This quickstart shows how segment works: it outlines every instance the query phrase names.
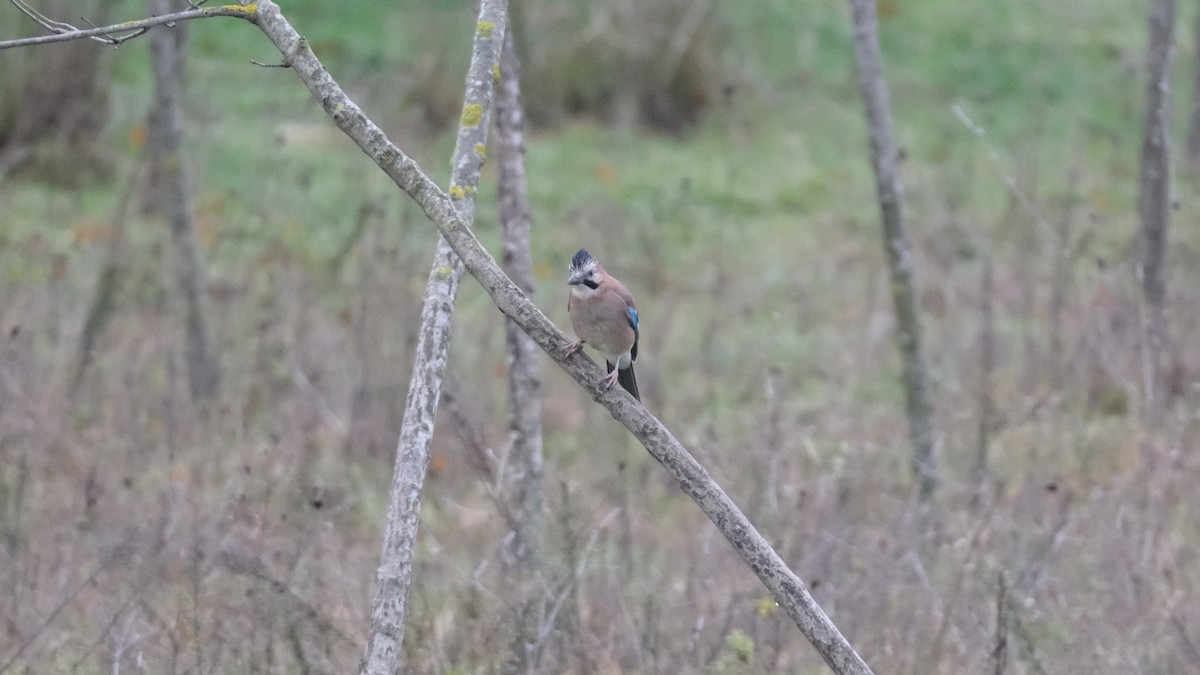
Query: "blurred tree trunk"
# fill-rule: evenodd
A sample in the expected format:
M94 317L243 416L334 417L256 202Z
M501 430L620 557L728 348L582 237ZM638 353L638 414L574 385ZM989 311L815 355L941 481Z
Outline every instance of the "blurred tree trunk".
M143 180L146 154L144 146L132 169L125 188L119 198L112 220L113 231L108 243L105 259L95 285L95 292L81 331L76 368L71 387L72 397L76 393L88 368L92 362L95 347L115 312L117 298L128 264L127 222L132 203Z
M920 499L927 499L937 487L936 461L933 455L933 415L928 370L922 351L914 268L903 208L902 189L898 176L898 154L892 137L888 93L882 73L875 0L850 0L853 13L855 54L859 87L864 101L869 131L872 161L882 213L883 234L897 323L896 336L903 364L903 381L910 435L914 448L913 469L918 479Z
M540 603L541 589L528 587L534 572L539 567L540 537L543 496L542 476L543 472L539 353L537 344L510 319L506 319L506 335L509 397L511 406L509 475L505 477L508 495L516 518L515 527L509 538L505 558L508 578L513 581L510 601L514 616L513 643L506 672L522 673L530 671L537 663L536 648L540 626L534 603ZM499 217L503 237L502 269L529 297L533 296L533 260L531 248L531 216L528 202L523 140L525 113L520 99L519 60L514 46L513 27L510 22L500 63L501 78L496 97L496 142L499 174L498 181Z
M518 527L510 552L518 568L535 562L538 556L540 523L542 508L542 446L540 376L537 359L538 347L514 322L506 320L506 336L511 414L510 422L512 454L509 462L511 487L517 505ZM523 139L525 116L520 99L519 62L513 44L512 29L506 34L501 66L502 77L496 98L499 213L503 239L502 269L529 297L533 296L533 261L531 247L531 223L524 158L525 150Z
M1143 334L1143 365L1144 405L1148 414L1154 414L1162 404L1163 347L1166 336L1165 293L1165 253L1168 222L1171 208L1169 152L1170 74L1174 48L1174 35L1176 8L1175 0L1154 0L1149 13L1148 23L1146 116L1142 149L1138 210L1140 221L1139 251L1140 255L1139 272L1142 284L1144 305Z
M360 670L365 675L390 675L401 670L401 653L420 512L421 494L430 456L430 448L447 360L455 300L464 268L444 237L439 237L421 314L420 334L404 413L390 495L369 637ZM475 210L474 198L483 162L494 83L493 66L499 62L505 31L507 0L482 0L474 40L457 140L452 159L451 185L448 191L463 223L472 224Z
M1197 49L1196 59L1193 63L1193 86L1188 134L1186 141L1186 149L1187 159L1194 173L1200 176L1200 49ZM1194 28L1194 44L1200 46L1200 10L1197 10Z
M0 74L0 179L33 159L36 147L44 141L50 146L43 159L50 164L41 173L59 182L72 185L96 172L106 160L99 141L108 117L108 79L107 60L100 57L106 46L90 40L79 40L48 49L14 50L7 53ZM84 16L100 26L106 23L117 0L53 0L39 3L37 9L48 16ZM0 22L0 39L26 36L29 24L23 21ZM20 16L11 6L12 16Z
M211 398L219 384L219 368L212 354L204 306L205 286L201 261L195 238L190 190L182 148L184 59L186 39L184 25L157 27L150 32L151 50L155 76L155 103L151 129L152 153L151 180L157 182L157 204L168 218L174 255L174 274L182 292L185 309L185 356L192 400L199 401ZM174 8L171 0L148 0L148 10L153 15L170 13Z

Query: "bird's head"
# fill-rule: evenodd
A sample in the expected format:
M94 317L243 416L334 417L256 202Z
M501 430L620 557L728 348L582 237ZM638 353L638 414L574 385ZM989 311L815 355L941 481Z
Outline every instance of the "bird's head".
M572 258L569 268L569 277L567 283L572 286L585 286L592 290L597 289L603 277L604 272L599 263L587 249L580 249Z

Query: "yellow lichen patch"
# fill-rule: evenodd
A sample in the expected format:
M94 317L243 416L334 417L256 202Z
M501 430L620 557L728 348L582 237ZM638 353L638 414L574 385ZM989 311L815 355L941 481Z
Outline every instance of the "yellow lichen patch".
M450 277L453 273L453 269L448 266L442 266L437 268L435 274L440 279L446 279Z
M480 124L483 114L483 107L479 104L469 104L465 105L461 117L461 124L465 126L476 126Z
M450 196L454 199L461 199L466 196L466 192L460 185L454 185L450 187L448 192Z
M486 21L479 21L477 24L477 34L482 37L487 38L491 37L493 33L496 24L494 22Z
M486 146L482 143L476 143L474 147L475 154L481 158L486 158Z
M492 63L492 71L494 83L498 84L501 80L501 71L500 67L498 63Z
M224 6L225 9L238 13L249 15L254 15L257 11L257 3L251 3L243 5L237 5L233 4Z

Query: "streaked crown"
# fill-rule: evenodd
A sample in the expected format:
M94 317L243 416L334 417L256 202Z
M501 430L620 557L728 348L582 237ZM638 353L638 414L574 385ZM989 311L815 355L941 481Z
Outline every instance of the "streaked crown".
M575 273L581 271L590 264L595 262L594 256L585 248L581 248L572 258L569 269L571 273Z

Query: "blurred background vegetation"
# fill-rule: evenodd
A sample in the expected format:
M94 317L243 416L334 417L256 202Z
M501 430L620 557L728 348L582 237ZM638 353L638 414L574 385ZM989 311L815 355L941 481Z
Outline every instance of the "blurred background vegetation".
M881 34L908 199L934 387L943 489L929 507L915 505L867 137L853 74L848 4L838 1L534 0L515 4L525 103L533 123L527 142L538 304L565 326L564 270L575 249L588 247L636 293L644 324L638 370L644 396L763 531L877 672L978 672L993 663L997 601L1008 604L1012 672L1190 672L1200 644L1198 482L1200 478L1200 256L1195 178L1178 158L1178 205L1170 233L1171 409L1153 426L1140 417L1139 293L1134 277L1135 205L1144 90L1145 7L1124 1L879 2ZM365 634L394 450L435 229L329 121L292 73L250 65L279 59L252 25L215 19L190 25L185 141L224 385L209 408L192 406L183 379L182 320L170 277L166 225L134 208L118 293L86 376L71 386L81 333L123 197L131 194L154 92L147 40L113 49L89 42L0 52L0 672L61 672L143 667L152 672L344 672L355 667ZM583 570L548 643L542 672L819 672L824 666L719 537L622 430L546 360L544 378L548 511L547 589L558 592ZM449 388L465 423L439 425L405 646L410 672L494 672L510 638L496 555L504 529L476 472L478 451L506 443L503 330L487 295L468 281L459 297ZM344 3L289 0L283 10L348 92L431 176L446 177L476 9L472 1ZM1197 46L1180 18L1174 140L1183 140ZM486 166L475 230L497 251L494 177ZM980 355L984 297L994 306L995 369L984 378ZM89 19L141 17L142 2L91 0ZM35 34L36 28L7 3L0 4L0 37ZM81 3L38 4L49 15L74 22ZM975 483L981 427L990 440L987 473ZM979 415L985 392L996 413ZM995 267L985 293L984 259Z

